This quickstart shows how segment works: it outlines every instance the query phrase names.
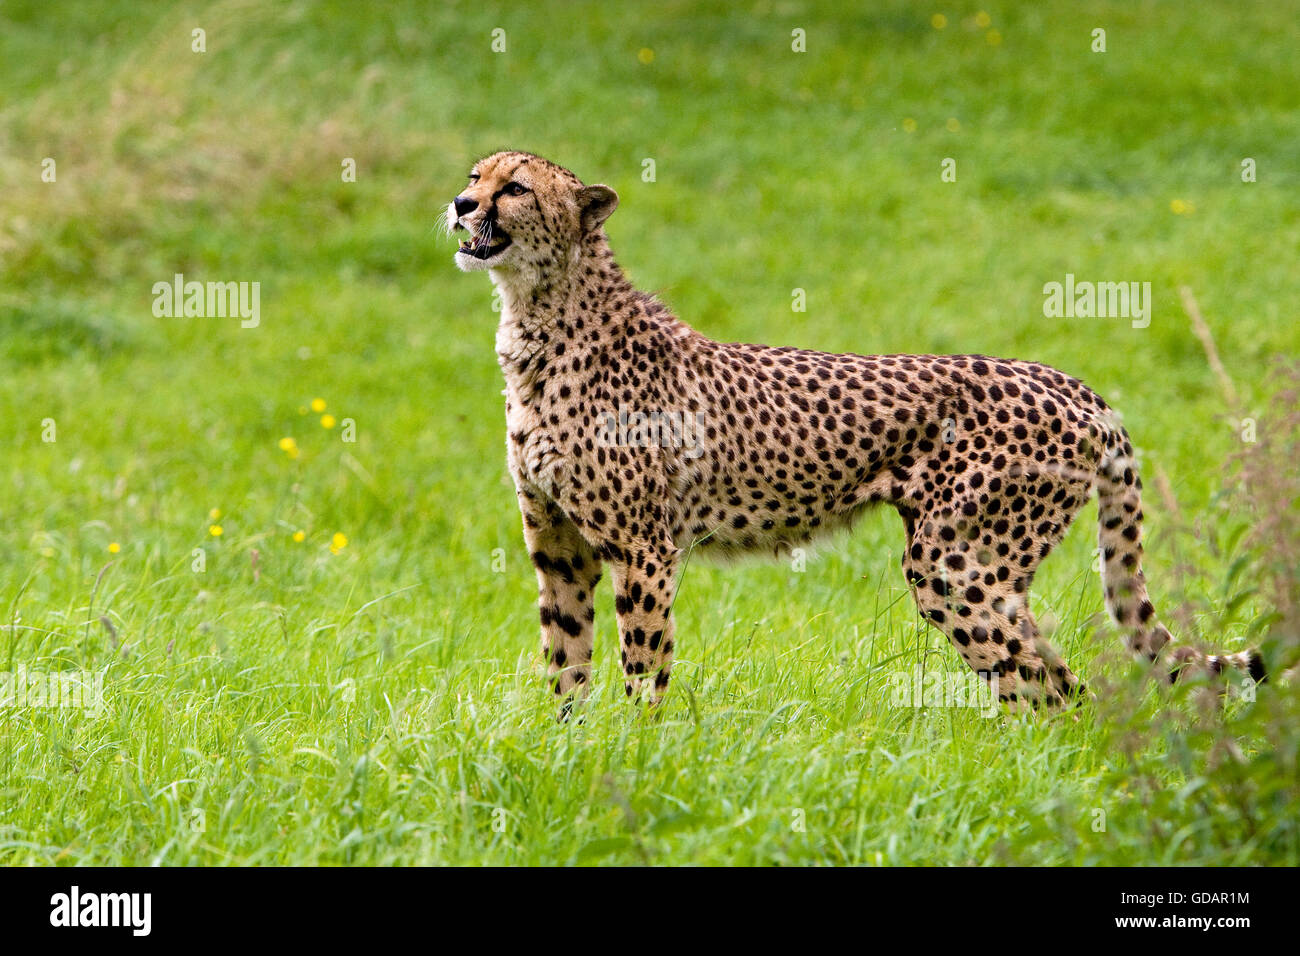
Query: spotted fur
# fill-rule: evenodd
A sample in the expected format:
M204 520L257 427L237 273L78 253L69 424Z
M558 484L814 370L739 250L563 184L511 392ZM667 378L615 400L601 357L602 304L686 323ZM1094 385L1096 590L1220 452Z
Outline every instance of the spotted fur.
M1034 574L1092 492L1097 490L1106 605L1136 655L1163 664L1172 678L1188 666L1216 673L1229 665L1263 678L1257 654L1207 656L1189 647L1170 648L1171 635L1158 621L1142 574L1141 488L1128 435L1106 403L1080 381L1042 364L972 355L853 355L715 342L692 330L652 296L637 291L614 261L603 226L619 200L608 186L584 186L571 172L529 153L500 152L476 162L469 184L448 210L448 226L470 232L455 261L464 270L487 269L504 302L495 346L505 378L508 461L538 582L543 651L555 693L567 701L584 695L590 679L595 589L606 564L612 572L626 694L657 703L668 686L676 641L672 611L677 576L686 551L724 556L759 552L779 556L883 503L898 510L906 530L903 570L921 613L1012 705L1058 706L1081 695L1082 684L1041 634L1027 601ZM683 425L650 443L626 440L609 427L621 410L625 416L660 414Z

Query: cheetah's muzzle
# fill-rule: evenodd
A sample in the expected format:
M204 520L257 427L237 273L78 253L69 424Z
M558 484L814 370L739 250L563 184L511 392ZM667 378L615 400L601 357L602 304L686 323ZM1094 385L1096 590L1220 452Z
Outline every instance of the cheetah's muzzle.
M460 242L459 252L480 260L487 260L499 254L511 245L511 237L498 228L493 228L489 236L483 236L476 233L470 239Z
M870 507L891 507L903 518L903 572L921 615L948 637L956 653L1012 708L1061 707L1085 697L1083 685L1041 633L1029 604L1035 572L1091 496L1098 500L1099 545L1106 606L1135 654L1168 677L1237 669L1264 680L1263 661L1250 651L1216 656L1176 644L1157 616L1142 573L1141 486L1131 441L1117 415L1084 383L1042 363L973 355L858 355L714 342L678 320L660 301L636 289L613 259L603 224L619 204L616 193L531 154L505 151L479 160L447 214L473 233L455 256L460 269L487 268L502 297L495 349L506 380L507 458L538 583L542 647L554 693L565 702L583 698L591 679L595 590L606 566L612 573L624 693L659 701L668 686L675 645L672 605L686 556L785 555L826 531L849 526Z

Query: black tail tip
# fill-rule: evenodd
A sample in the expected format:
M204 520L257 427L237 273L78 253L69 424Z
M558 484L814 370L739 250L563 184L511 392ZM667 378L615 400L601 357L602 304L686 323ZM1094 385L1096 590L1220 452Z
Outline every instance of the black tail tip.
M1256 684L1263 684L1267 679L1267 672L1261 655L1257 652L1251 652L1248 661L1248 668L1250 676Z

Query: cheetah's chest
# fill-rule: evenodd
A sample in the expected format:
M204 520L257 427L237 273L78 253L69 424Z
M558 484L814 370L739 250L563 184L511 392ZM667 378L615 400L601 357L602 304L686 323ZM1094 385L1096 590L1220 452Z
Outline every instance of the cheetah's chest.
M520 402L508 387L506 408L508 459L511 472L517 483L523 481L540 489L553 499L558 499L569 484L569 475L559 441L536 410Z

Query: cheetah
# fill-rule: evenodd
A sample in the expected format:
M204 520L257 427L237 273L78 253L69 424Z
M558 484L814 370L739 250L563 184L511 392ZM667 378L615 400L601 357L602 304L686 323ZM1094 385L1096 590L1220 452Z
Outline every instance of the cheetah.
M595 589L606 565L612 572L625 693L654 707L668 688L676 641L672 608L684 555L786 554L825 531L846 527L874 505L890 504L902 518L907 538L901 564L918 610L1012 709L1055 708L1084 699L1084 686L1040 633L1027 600L1035 572L1095 489L1099 503L1099 541L1106 606L1134 655L1162 665L1169 681L1185 670L1243 669L1262 681L1263 665L1255 652L1211 656L1173 642L1150 602L1142 570L1141 489L1129 436L1107 404L1080 381L1044 364L974 355L855 355L712 341L675 317L658 299L635 288L614 260L604 226L620 200L608 185L586 185L567 169L528 152L504 151L480 159L445 214L448 230L469 232L453 256L461 271L487 271L502 301L495 348L505 381L507 459L538 584L542 652L562 716L587 694L593 645Z

